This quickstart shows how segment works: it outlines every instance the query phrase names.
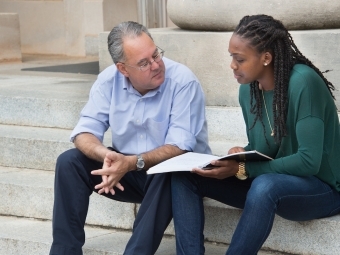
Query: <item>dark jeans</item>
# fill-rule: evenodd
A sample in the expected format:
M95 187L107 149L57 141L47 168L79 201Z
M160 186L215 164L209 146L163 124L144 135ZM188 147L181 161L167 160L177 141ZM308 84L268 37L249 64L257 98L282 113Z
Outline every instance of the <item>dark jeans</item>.
M334 215L340 213L340 194L325 183L313 176L307 177L302 177L280 174L264 174L252 180L241 181L234 177L227 178L222 180L202 177L198 175L186 172L179 172L172 175L172 190L174 225L175 226L177 255L197 255L204 254L204 238L203 234L204 222L203 197L208 197L229 205L239 208L243 208L242 214L232 238L227 255L248 255L257 254L271 231L275 214L292 221L305 221Z
M88 210L89 201L89 197L94 190L94 186L102 182L101 176L91 175L90 171L102 168L102 163L89 159L77 149L71 149L61 154L57 160L55 176L53 220L53 243L50 251L50 255L81 255L85 239L84 226ZM133 171L128 173L119 181L124 187L124 191L115 188L116 195L105 194L106 197L123 202L141 203L140 207L133 226L133 233L126 247L124 254L129 255L136 255L141 254L146 255L155 253L161 241L165 230L172 218L171 195L171 174L165 174L147 175L145 171Z

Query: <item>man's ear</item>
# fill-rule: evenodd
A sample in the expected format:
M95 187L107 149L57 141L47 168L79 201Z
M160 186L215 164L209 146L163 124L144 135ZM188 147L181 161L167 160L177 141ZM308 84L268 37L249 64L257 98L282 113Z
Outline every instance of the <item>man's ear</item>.
M263 53L263 65L266 66L270 65L273 59L273 56L271 52L267 51Z
M117 68L119 72L123 74L125 77L129 77L129 74L127 70L126 71L126 67L123 63L119 63L119 61L116 65Z

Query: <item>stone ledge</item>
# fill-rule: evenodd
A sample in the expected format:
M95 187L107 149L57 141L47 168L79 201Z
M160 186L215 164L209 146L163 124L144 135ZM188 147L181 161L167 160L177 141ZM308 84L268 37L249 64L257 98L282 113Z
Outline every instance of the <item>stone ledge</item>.
M206 101L208 106L222 106L235 107L239 106L238 99L238 89L239 85L234 78L230 65L231 59L228 52L228 45L232 32L204 32L183 30L176 28L163 28L161 29L149 29L152 35L156 44L165 50L165 56L188 66L197 76L201 82L206 96ZM340 110L340 86L337 82L340 78L340 64L337 53L340 52L340 29L329 29L325 30L290 31L296 44L302 53L307 57L323 72L327 71L325 75L335 86L337 90L334 93L337 99L336 104ZM106 48L108 32L102 32L99 37L99 48L100 50L99 59L100 71L113 63L109 54Z
M340 9L340 3L335 0L329 0L322 2L315 1L311 3L309 0L304 0L285 2L275 0L270 2L261 0L247 2L247 8L243 8L238 1L224 0L225 1L191 0L184 1L182 0L168 0L167 8L170 19L178 26L184 29L206 30L225 31L233 31L241 18L246 15L263 14L271 15L275 18L281 20L288 29L319 29L340 27L340 21L338 13Z
M0 207L0 214L34 218L46 220L50 220L52 216L53 192L53 172L47 171L8 168L0 167L0 191L2 195L0 198L0 203L5 206ZM278 216L275 219L273 229L263 248L281 252L296 254L325 255L329 255L340 254L340 244L337 239L340 235L340 215L317 220L302 222L294 222L285 220ZM87 220L87 224L91 224L92 226L103 227L107 230L111 231L131 229L132 223L134 219L134 204L117 202L103 198L101 202L96 195L91 197L91 200L97 200L98 204L91 201ZM204 203L205 207L205 238L211 242L215 242L223 244L228 244L241 214L242 210L231 207L209 199L205 199ZM171 223L166 232L170 236L174 235L173 225ZM5 234L0 232L0 236Z
M0 230L0 240L1 254L11 255L26 254L43 255L48 254L52 241L52 223L49 221L40 221L32 219L0 216L0 223L2 227ZM86 242L83 248L84 255L122 255L126 244L131 234L130 232L86 226L85 228L86 236ZM175 241L173 237L165 236L156 254L157 255L175 255ZM209 242L205 242L206 254L213 255L224 254L228 246L221 244L216 244ZM284 255L278 252L273 252L261 251L258 255L269 255L271 254Z

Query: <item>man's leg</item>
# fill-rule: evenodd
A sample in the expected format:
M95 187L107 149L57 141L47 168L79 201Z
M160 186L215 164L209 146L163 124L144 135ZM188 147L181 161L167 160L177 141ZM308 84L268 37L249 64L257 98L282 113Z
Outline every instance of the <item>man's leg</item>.
M151 255L155 253L158 248L163 236L165 230L172 218L171 193L171 173L161 173L163 174L147 175L147 181L144 188L145 192L145 196L140 207L133 226L133 233L126 247L124 254L127 255Z
M227 254L230 255L257 254L270 233L272 228L273 222L276 214L289 220L298 221L302 221L331 216L340 212L340 194L325 183L313 176L305 177L299 177L290 175L278 174L265 174L255 178L249 191L247 197L243 212L232 239Z
M55 178L53 220L53 243L50 252L51 255L82 255L82 247L85 241L84 226L88 210L89 197L92 193L94 186L102 181L101 176L97 176L91 175L91 171L102 168L102 163L89 159L77 149L72 149L65 152L58 157L56 167ZM144 194L143 188L145 183L146 177L145 171L134 174L130 172L120 180L125 189L124 193L116 189L117 192L115 196L109 195L104 195L119 201L141 202Z

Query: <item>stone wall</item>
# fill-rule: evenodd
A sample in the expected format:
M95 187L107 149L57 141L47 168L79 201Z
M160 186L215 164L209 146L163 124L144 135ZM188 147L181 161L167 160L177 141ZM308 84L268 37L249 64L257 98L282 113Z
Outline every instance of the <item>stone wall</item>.
M14 13L0 13L0 61L21 61L22 56L21 55L20 31L19 18L18 14Z

